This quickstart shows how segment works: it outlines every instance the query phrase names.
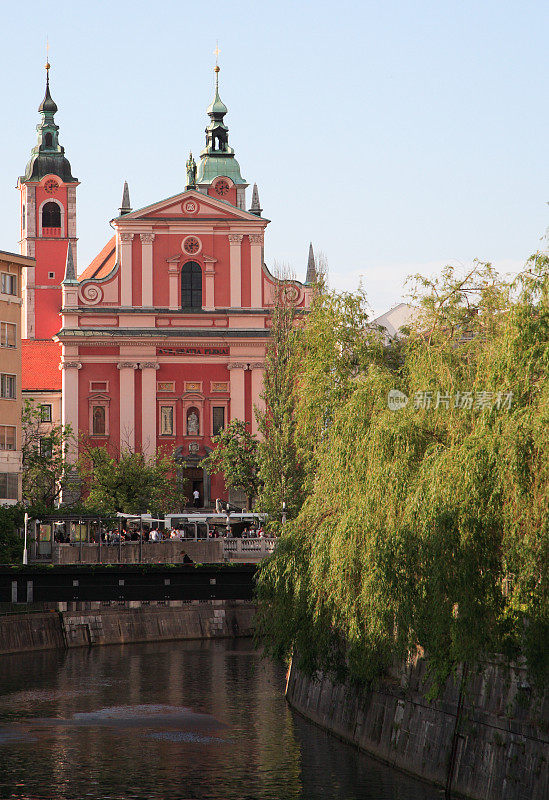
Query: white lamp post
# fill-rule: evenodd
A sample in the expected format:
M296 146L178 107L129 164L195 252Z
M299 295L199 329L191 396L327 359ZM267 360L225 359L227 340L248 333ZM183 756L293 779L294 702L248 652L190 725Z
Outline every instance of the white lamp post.
M28 518L28 514L29 513L25 512L24 519L24 542L23 559L22 563L26 566L28 562L27 557L27 540Z

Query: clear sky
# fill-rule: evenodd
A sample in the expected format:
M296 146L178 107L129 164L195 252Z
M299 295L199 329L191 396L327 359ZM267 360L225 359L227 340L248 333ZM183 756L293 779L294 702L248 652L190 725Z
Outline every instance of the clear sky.
M37 108L44 94L45 36L49 36L52 95L59 107L60 140L81 183L78 194L79 272L110 237L109 219L117 213L124 179L128 180L134 209L184 190L188 149L197 157L203 145L207 106L212 99L214 48L220 40L220 95L230 111L226 119L244 178L258 184L265 217L271 219L266 238L265 261L289 264L298 278L304 279L309 240L327 256L332 288L354 289L362 276L373 309L380 313L401 300L405 275L419 271L430 274L446 263L466 266L475 258L492 261L502 272L517 271L527 256L541 246L540 239L549 224L548 2L466 0L354 0L276 0L192 2L167 0L26 2L2 4L2 111L0 175L0 249L18 251L18 197L14 187L36 140Z

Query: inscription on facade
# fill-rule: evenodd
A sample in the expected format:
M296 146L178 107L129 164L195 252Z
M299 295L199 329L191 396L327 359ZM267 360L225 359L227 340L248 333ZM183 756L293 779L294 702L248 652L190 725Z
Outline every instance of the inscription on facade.
M229 348L219 348L207 347L203 348L193 347L184 347L178 348L162 347L157 349L157 355L176 355L209 356L229 356Z

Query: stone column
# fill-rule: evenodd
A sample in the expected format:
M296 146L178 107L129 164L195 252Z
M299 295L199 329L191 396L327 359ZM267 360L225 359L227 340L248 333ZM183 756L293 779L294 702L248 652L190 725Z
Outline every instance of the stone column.
M77 271L77 229L76 198L76 186L67 186L67 237L69 238L72 248L72 253L75 270L75 274Z
M135 450L135 371L138 367L138 363L128 362L122 362L117 365L120 372L120 388L119 392L120 402L119 417L120 415L120 425L119 436L120 450L132 452Z
M73 435L67 447L67 461L75 463L78 456L78 438L79 430L78 417L79 409L78 392L79 386L78 371L82 366L81 362L73 361L63 361L61 365L62 371L62 422L63 426L70 425Z
M263 234L249 234L251 257L251 308L263 308L262 286L263 278L262 260L263 244Z
M157 410L156 409L156 371L159 367L159 364L155 362L142 362L140 365L142 373L142 390L141 421L142 441L141 448L144 455L149 457L154 456L156 449Z
M132 286L132 241L135 234L123 232L119 234L120 238L120 288L121 306L131 307L133 305Z
M205 267L204 268L204 285L205 289L204 306L204 310L215 310L214 287L214 280L215 272L214 265L218 259L208 256L203 257Z
M230 416L231 420L238 419L245 421L245 379L244 372L247 365L243 363L231 363L226 366L230 371Z
M230 245L230 304L231 308L241 308L241 243L244 235L239 234L231 234L228 236Z
M153 307L153 241L155 237L155 233L141 233L140 237L142 245L142 284L141 305L144 307Z
M255 414L256 406L261 413L264 410L265 404L261 396L263 389L263 383L264 363L262 362L250 363L250 369L252 370L251 377L252 412L251 431L254 434L258 434L259 430Z

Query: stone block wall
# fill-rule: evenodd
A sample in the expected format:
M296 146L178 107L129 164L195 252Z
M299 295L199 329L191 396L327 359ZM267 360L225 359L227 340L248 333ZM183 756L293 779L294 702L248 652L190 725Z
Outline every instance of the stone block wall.
M291 706L318 725L393 766L442 786L450 785L455 794L479 800L543 800L549 796L549 696L539 697L530 685L524 665L505 666L499 658L484 664L464 681L460 708L461 674L448 681L439 698L432 703L427 700L426 662L420 658L374 688L360 689L345 685L334 685L325 677L313 682L292 666L288 675L287 698Z

